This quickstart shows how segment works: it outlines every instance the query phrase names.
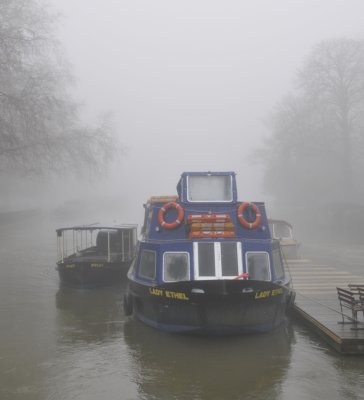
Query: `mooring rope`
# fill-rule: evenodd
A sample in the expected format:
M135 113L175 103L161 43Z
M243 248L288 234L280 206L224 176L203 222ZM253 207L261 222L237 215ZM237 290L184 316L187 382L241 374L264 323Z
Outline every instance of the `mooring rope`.
M301 293L298 292L299 295L317 304L321 305L321 306L330 310L338 314L342 317L345 317L353 321L353 323L358 324L364 324L364 322L356 320L356 319L345 314L341 311L335 309L331 307L326 304L324 304L317 300L310 297L306 296Z

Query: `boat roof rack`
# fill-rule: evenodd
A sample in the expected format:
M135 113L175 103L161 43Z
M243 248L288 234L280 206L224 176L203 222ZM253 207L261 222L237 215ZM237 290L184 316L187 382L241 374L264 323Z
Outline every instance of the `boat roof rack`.
M173 202L177 202L178 200L178 196L174 195L169 195L165 196L151 196L148 201L149 204L162 203Z
M111 225L105 225L92 224L88 225L78 225L69 227L59 228L55 230L58 234L64 231L71 230L99 230L104 229L115 230L130 229L137 228L137 224L131 224Z

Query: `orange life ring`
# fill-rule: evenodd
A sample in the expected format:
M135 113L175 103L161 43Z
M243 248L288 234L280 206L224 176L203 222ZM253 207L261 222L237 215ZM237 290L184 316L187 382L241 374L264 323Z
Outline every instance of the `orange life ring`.
M238 219L242 226L247 229L254 229L258 227L261 221L261 214L259 209L256 204L247 202L242 202L238 208L237 213ZM244 211L249 207L250 207L254 210L255 214L255 219L253 222L249 222L245 219L244 215Z
M184 217L184 210L182 206L175 202L171 202L164 204L160 209L158 213L158 221L160 225L166 229L174 229L179 226L182 222ZM175 208L178 212L178 215L176 220L174 222L168 223L164 220L164 218L166 211L171 208Z

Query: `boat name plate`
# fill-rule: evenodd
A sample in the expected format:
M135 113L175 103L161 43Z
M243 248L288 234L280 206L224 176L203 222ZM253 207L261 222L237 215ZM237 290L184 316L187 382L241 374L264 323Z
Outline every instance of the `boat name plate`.
M158 288L150 288L149 291L150 294L156 296L164 297L173 299L182 300L189 300L189 299L186 294L187 293L182 292L178 292L160 289Z
M283 288L278 288L276 289L264 291L260 291L255 293L255 299L260 299L283 294Z

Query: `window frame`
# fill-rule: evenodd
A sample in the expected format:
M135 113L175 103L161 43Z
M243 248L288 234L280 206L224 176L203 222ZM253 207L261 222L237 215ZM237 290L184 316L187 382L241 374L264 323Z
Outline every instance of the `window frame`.
M187 176L186 183L187 201L191 203L207 203L205 202L212 203L231 203L234 201L233 184L233 177L230 175L211 175L213 176L226 178L226 177L230 178L230 187L231 191L230 196L230 200L191 200L190 195L190 188L189 179L192 178L192 179L196 177L208 177L208 175L190 175L192 176Z
M149 249L142 249L140 253L140 257L139 262L137 274L139 278L150 281L155 281L157 277L157 253L155 250ZM142 262L141 264L142 258L142 254L145 252L149 252L154 254L154 276L153 278L141 274L141 270Z
M268 261L269 280L265 280L263 281L270 282L272 281L272 277L271 262L269 252L265 251L256 251L250 250L245 252L245 261L246 271L249 275L249 278L247 279L250 279L249 269L248 260L248 255L251 254L265 254Z
M283 261L281 255L281 250L278 248L276 248L272 250L272 268L274 272L274 276L277 281L279 280L282 281L285 279L286 273ZM276 264L275 261L275 253L279 257L281 268L283 275L281 276L277 276Z
M195 280L205 280L228 279L232 279L239 275L243 273L242 242L214 242L193 242L194 266L194 270ZM199 266L198 247L200 243L213 243L214 247L215 271L215 276L204 276L199 274ZM236 246L237 257L238 271L237 275L222 275L222 261L221 244L225 243L234 243Z
M170 282L170 283L177 282L189 281L191 279L190 262L190 253L187 251L166 251L163 253L162 264L162 280L167 283ZM183 280L184 281L178 280L165 280L165 255L167 254L187 254L187 270L188 274L187 279Z
M273 226L273 238L276 239L293 239L293 232L292 228L288 225L284 224L281 225L284 225L287 229L288 227L289 235L290 236L277 236L276 233L276 229L278 229L279 228L275 226L278 224L274 223Z

